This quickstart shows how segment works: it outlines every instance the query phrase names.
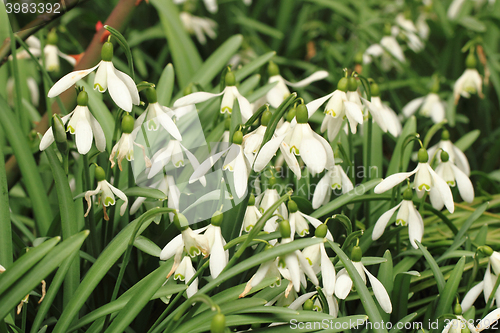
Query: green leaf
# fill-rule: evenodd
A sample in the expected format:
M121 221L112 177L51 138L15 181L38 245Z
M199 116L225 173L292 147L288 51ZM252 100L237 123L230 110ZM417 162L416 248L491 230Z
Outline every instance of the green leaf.
M393 306L393 312L391 315L391 321L393 322L401 320L407 315L409 292L410 294L410 286L411 278L415 275L408 272L404 272L396 274L394 281L394 287L392 291L392 295L391 299Z
M152 256L156 257L160 257L161 250L154 242L147 238L143 236L139 236L135 239L134 244L134 246L144 252Z
M175 83L175 75L173 66L170 62L164 69L161 75L156 87L157 95L157 99L159 104L167 107L170 103Z
M20 300L25 296L63 262L67 257L76 251L78 251L89 232L85 230L69 238L51 250L44 259L41 260L29 273L24 276L11 288L1 296L0 307L0 317L3 318L13 309L18 305Z
M12 234L9 201L9 195L6 171L5 166L5 157L4 159L3 149L0 149L0 262L7 270L11 266L13 261L12 240Z
M165 212L166 208L154 208L145 213L130 223L111 241L88 271L85 277L76 291L73 298L63 311L54 329L53 333L58 333L67 332L69 326L79 311L84 305L86 301L99 283L125 251L129 241L137 226L145 216L151 216ZM145 220L136 235L140 235L149 225L153 221L152 217Z
M271 139L274 133L278 123L285 113L294 102L297 96L297 93L292 93L284 100L273 114L270 120L263 139L261 146L262 147Z
M255 31L271 37L277 39L283 39L284 35L281 31L263 23L243 15L240 15L235 18L235 23L248 28Z
M105 25L104 28L109 31L112 36L116 38L118 43L124 50L128 63L132 79L135 80L135 76L133 62L132 53L128 44L126 40L122 34L117 30L112 27Z
M464 135L458 140L454 143L456 147L460 149L461 151L465 151L476 141L480 134L480 130L476 129Z
M240 68L234 72L236 82L240 82L245 78L251 74L265 64L276 55L276 51L272 51L262 55Z
M390 329L389 333L397 333L401 331L405 326L408 323L414 323L413 320L414 319L416 318L418 314L414 312L406 316L400 320Z
M355 287L360 297L363 306L369 318L372 323L381 323L382 319L377 306L367 288L365 283L359 274L352 262L346 254L332 241L328 240L328 242L343 264L352 280ZM373 331L377 333L387 333L387 331L382 325L377 328L374 324Z
M416 241L415 241L428 263L436 281L438 289L441 295L445 287L445 280L443 275L438 265L432 256L429 252L420 242Z
M50 206L40 174L37 169L37 165L31 151L30 145L27 140L8 105L8 103L0 95L0 107L2 118L1 125L8 140L13 150L20 168L24 183L30 185L25 187L30 198L36 222L36 227L40 235L45 237L52 221L52 214Z
M461 19L457 22L468 30L481 33L486 31L486 25L482 22L475 18L470 16L466 16L461 18Z
M407 120L402 132L399 137L390 162L389 165L386 176L399 172L400 166L400 156L402 147L406 138L411 134L416 132L416 119L414 115ZM401 167L402 170L406 170L408 166L413 148L413 143L411 143L406 146L403 159L403 164Z
M331 201L325 205L321 207L311 214L312 217L319 218L326 215L343 206L348 204L354 199L364 194L368 191L375 187L376 185L380 183L382 179L373 179L356 187L347 193L346 193Z
M456 296L457 290L461 281L464 268L465 264L465 257L462 257L455 266L448 280L444 289L440 294L439 300L435 311L434 318L437 318L446 313L451 313L452 309L451 306Z
M164 200L167 198L165 194L161 191L157 189L151 188L136 187L132 187L123 191L127 197L144 197L159 200Z

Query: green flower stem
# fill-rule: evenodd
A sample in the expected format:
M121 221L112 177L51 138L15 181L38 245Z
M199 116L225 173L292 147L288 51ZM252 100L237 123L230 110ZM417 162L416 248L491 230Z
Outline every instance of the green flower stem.
M95 258L97 258L100 252L98 237L95 221L94 209L92 204L90 211L86 218L86 222L87 226L90 231L89 244L90 249L87 251ZM91 184L89 168L88 158L86 154L81 157L83 157L83 167L84 189L87 190L91 190Z
M27 111L23 108L22 103L22 92L21 88L24 83L20 82L20 77L18 65L18 60L16 56L16 40L12 29L9 29L10 37L10 44L12 56L13 56L11 64L12 64L12 73L14 77L15 83L15 96L14 103L16 112L19 118L19 123L24 134L29 132L29 119L27 115Z
M0 149L0 264L4 266L7 270L13 262L12 241L12 234L10 214L8 189L7 180L5 169L5 161L3 151L3 149Z
M366 132L367 140L367 144L366 146L367 150L366 154L365 171L365 181L369 181L370 179L370 170L371 161L372 139L372 130L373 122L370 115L368 115L367 128L367 134ZM366 228L370 228L370 202L366 200L365 205L365 224Z

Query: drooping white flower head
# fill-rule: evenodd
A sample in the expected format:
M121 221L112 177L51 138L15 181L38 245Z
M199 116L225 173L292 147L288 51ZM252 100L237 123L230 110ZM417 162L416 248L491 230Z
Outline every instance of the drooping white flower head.
M214 20L204 17L200 17L196 16L184 11L180 13L180 18L183 25L187 32L192 35L194 34L200 44L205 45L206 43L206 39L205 35L214 40L217 36L215 29L217 28L217 24Z
M401 13L396 16L396 22L401 30L402 34L407 41L408 46L415 52L419 52L423 50L424 45L419 36L417 28L413 22L405 17L404 14Z
M352 263L366 285L367 280L366 275L372 287L374 295L382 309L387 313L392 313L392 306L390 298L385 288L381 282L367 270L361 261L362 253L361 249L357 246L355 246L352 251L351 257ZM345 268L343 268L338 272L335 286L335 295L340 299L345 299L349 294L353 286L353 282L351 277Z
M313 196L312 203L312 207L316 209L330 201L331 191L342 190L343 195L344 194L352 190L354 187L351 181L345 172L340 165L335 165L328 170L318 183L315 189Z
M222 271L226 266L229 260L229 252L223 248L227 244L222 235L220 226L222 222L223 218L223 214L219 211L213 214L211 220L211 224L207 228L204 234L208 241L210 250L210 261L209 265L212 278L217 278Z
M420 148L418 155L419 162L416 168L412 171L393 174L388 177L375 187L374 192L378 194L386 191L401 183L415 173L414 186L416 188L417 194L420 198L424 195L424 191L429 192L432 206L436 209L441 209L444 204L450 213L454 213L454 205L452 193L448 185L431 167L428 162L428 154L425 148Z
M120 214L122 217L125 213L128 203L128 198L123 192L112 185L105 179L105 172L101 167L97 166L95 169L95 176L98 183L96 189L92 191L87 191L85 194L85 198L88 204L88 208L84 216L86 217L89 213L91 209L92 205L91 196L99 194L99 201L103 206L104 220L110 220L106 212L106 208L110 205L115 205L116 201L115 199L115 195L124 201L120 209Z
M113 148L110 155L109 159L111 163L111 168L113 168L115 164L115 155L118 162L118 166L121 172L122 168L121 161L125 158L129 161L134 160L134 151L133 146L135 145L142 149L146 168L151 167L151 162L146 154L145 147L135 142L135 139L140 128L134 129L134 120L132 116L126 114L123 118L121 127L122 131L122 135L120 139Z
M255 205L255 198L253 194L251 194L249 199L243 220L242 225L240 232L240 236L242 235L243 231L246 232L250 232L253 228L259 219L261 218L262 214L259 210Z
M463 311L467 311L474 303L482 292L484 296L485 303L487 303L493 291L495 285L500 275L500 253L491 249L489 246L484 246L480 248L481 252L489 257L487 268L482 281L470 289L464 297L461 304ZM500 288L498 288L492 300L496 300L497 307L500 308ZM490 270L493 269L493 272Z
M441 140L439 143L433 146L428 149L429 156L433 157L436 153L437 161L441 161L441 155L437 153L440 150L447 152L449 157L449 161L456 165L465 175L470 176L470 166L467 158L465 154L457 147L450 141L450 134L446 129L442 133Z
M187 285L194 275L195 275L196 271L193 266L190 256L184 256L182 260L179 264L175 270L173 274L174 276L174 280L184 281L186 285ZM198 278L195 278L189 287L187 288L186 293L188 298L192 296L197 293L198 289Z
M457 104L460 97L469 98L471 94L477 94L480 98L484 97L482 93L482 77L478 72L476 68L477 62L476 58L471 50L466 59L466 69L463 74L459 77L455 83L453 92L455 101L455 104Z
M301 212L298 207L295 201L290 199L287 204L289 215L288 219L289 221L291 232L290 237L293 241L295 233L302 237L309 233L309 222L316 228L322 225L323 223L317 219ZM325 237L333 241L333 237L327 229L327 233Z
M288 81L283 78L280 74L279 68L274 62L270 61L268 67L269 80L267 81L270 83L277 82L276 86L273 87L266 95L266 100L273 108L278 108L279 106L290 93L288 86L296 88L304 87L316 81L321 80L325 78L329 75L327 71L317 71L308 77L298 82L294 83Z
M434 123L438 123L444 120L445 116L445 104L436 93L431 92L427 95L423 97L417 98L411 101L403 108L402 112L405 117L408 118L414 114L419 110L419 114L425 117L430 117Z
M406 60L402 49L395 37L391 35L387 35L382 38L379 44L374 44L367 48L363 56L363 63L367 64L371 63L373 57L381 57L381 66L384 71L389 71L392 67L400 68L398 62L404 63ZM396 59L397 61L393 60Z
M449 160L449 154L445 151L440 151L440 158L442 162L436 167L436 172L441 178L445 180L450 187L454 187L456 185L463 200L471 204L474 199L474 189L472 183L467 175L454 164Z
M85 91L81 91L78 96L76 108L70 113L61 118L63 125L67 125L67 131L75 135L76 146L79 153L82 154L87 154L91 148L93 139L94 138L97 149L102 152L106 149L106 141L104 133L99 123L91 113L88 107L88 96ZM43 151L54 142L54 134L51 126L46 132L42 138L39 147Z
M196 92L183 97L177 100L174 104L176 108L193 104L197 104L222 95L223 96L220 109L221 113L230 113L231 115L235 99L237 99L243 121L247 121L253 114L252 107L246 98L240 94L236 86L235 87L236 82L233 71L227 71L225 78L226 88L220 93L216 94L205 92Z
M30 99L32 105L38 108L40 95L39 92L39 86L35 79L29 76L26 80L26 84L29 91ZM7 95L7 99L8 103L12 108L15 104L14 100L15 96L15 82L14 77L8 77L6 87Z
M376 223L372 233L372 239L376 240L380 238L385 230L386 227L394 213L399 209L396 219L396 225L408 226L409 239L412 245L415 249L419 249L415 241L421 242L424 230L423 220L420 214L414 205L412 199L413 193L411 189L407 189L404 193L402 202L389 210L380 216Z
M57 96L71 87L78 81L83 78L96 69L97 69L96 75L94 81L94 89L102 93L109 89L110 95L116 105L125 111L130 112L133 105L139 105L140 100L137 87L132 78L126 74L116 69L111 61L113 56L113 47L110 42L106 42L103 46L101 54L102 60L99 64L89 69L72 72L64 76L58 81L54 85L48 92L48 97L52 98Z
M395 137L398 137L402 131L402 127L397 115L390 107L383 103L380 97L380 91L377 83L372 83L371 86L371 101L361 98L372 116L374 123L375 121L384 132L388 132Z

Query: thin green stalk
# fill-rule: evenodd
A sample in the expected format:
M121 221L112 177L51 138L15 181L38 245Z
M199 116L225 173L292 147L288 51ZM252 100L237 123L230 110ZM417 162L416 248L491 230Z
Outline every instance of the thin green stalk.
M26 332L27 313L28 312L27 305L26 303L22 312L22 317L21 330L22 332Z
M15 36L12 30L13 29L9 29L11 46L12 60L12 72L15 82L15 97L14 101L15 109L18 115L19 119L19 123L24 134L29 131L29 121L26 114L25 110L22 105L22 94L20 78L18 64L18 60L16 54L16 41Z
M372 139L372 127L373 123L370 115L368 116L367 127L367 134L366 132L367 143L366 147L367 149L366 156L365 171L364 169L365 177L365 181L369 181L370 179L370 171L369 173L371 161ZM370 228L370 204L372 204L368 201L365 201L365 224L366 228Z
M5 160L3 152L3 149L0 149L0 264L7 269L13 263L12 240L12 233L10 216L9 201L7 178L5 170Z
M89 237L89 243L90 251L87 251L95 258L97 258L100 252L98 238L95 221L94 210L93 205L91 205L90 211L86 218L86 222L87 226L90 231L91 237ZM91 184L89 168L88 158L86 154L82 155L83 161L83 175L85 187L86 191L91 190Z

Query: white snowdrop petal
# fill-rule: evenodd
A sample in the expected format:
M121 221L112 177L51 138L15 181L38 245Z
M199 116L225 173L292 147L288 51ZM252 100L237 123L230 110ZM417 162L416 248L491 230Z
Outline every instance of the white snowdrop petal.
M479 296L483 291L484 287L484 282L482 281L479 283L471 288L463 298L461 303L462 311L464 312L468 311L473 304L477 299Z
M316 187L313 195L312 204L313 209L316 209L320 207L324 201L325 198L327 193L330 189L329 180L328 174L325 174L318 183Z
M321 269L323 285L325 295L330 296L334 295L335 287L336 275L334 266L327 254L324 245L320 243L321 258Z
M173 106L177 108L193 104L197 104L222 95L224 94L224 90L220 93L214 94L213 93L201 92L196 92L183 97L179 99L175 102Z
M81 70L69 73L63 77L52 86L48 93L48 98L52 98L57 96L69 88L78 81L86 76L91 72L95 70L101 63L89 69L85 70Z
M137 87L137 86L131 77L125 73L120 71L119 70L115 68L115 73L120 80L125 84L128 89L129 92L132 100L133 105L138 105L140 104L140 100L139 93Z
M433 179L432 179L434 184L433 185L437 188L440 193L443 200L444 204L450 213L454 213L454 203L452 194L450 189L447 183L427 164L427 167Z
M456 166L452 164L451 163L451 167L453 171L457 184L457 185L460 195L465 202L471 203L474 199L474 189L472 183L467 175Z
M497 308L484 317L477 326L477 332L480 332L488 328L495 323L500 319L500 308Z
M247 189L248 175L247 167L245 159L242 150L236 159L234 170L234 183L236 194L238 198L242 198L245 194Z
M160 123L176 140L181 141L182 141L182 137L176 125L168 115L162 112L157 112L157 117Z
M392 313L392 306L390 298L385 288L382 283L365 268L364 269L364 270L366 274L367 275L371 285L375 296L379 304L386 313Z
M406 172L398 173L391 175L385 179L375 187L374 192L377 194L383 193L390 189L399 184L409 177L414 174L418 171L418 165L414 170L410 172Z
M223 151L213 155L208 158L203 162L202 162L198 168L194 171L189 180L189 183L192 183L196 181L201 177L205 175L211 168L222 156L229 148L228 148Z
M337 278L335 286L335 295L340 299L344 299L347 297L351 290L353 282L346 270L345 269L345 268L341 270L337 276Z
M178 248L184 246L183 237L182 239L182 234L179 234L170 241L162 250L160 254L160 260L167 260L174 256Z
M300 81L293 83L285 80L286 84L292 87L298 88L307 86L313 82L324 79L324 78L328 77L329 73L327 71L321 70L315 72L308 77Z
M408 223L409 233L409 238L412 245L415 249L418 249L418 246L415 241L421 242L422 240L424 230L424 226L422 218L420 214L416 209L413 204L410 200L408 203L409 219Z
M385 229L391 218L394 214L397 209L402 205L402 201L401 203L382 214L375 224L372 234L372 240L376 240L380 238L385 230Z
M220 274L227 264L225 251L224 251L221 232L220 227L214 227L214 240L213 245L211 249L210 256L210 270L212 278L217 278L219 274Z
M245 97L240 94L236 87L234 87L233 92L233 93L236 97L237 98L240 109L241 117L242 115L242 120L245 122L253 116L252 108L249 102Z
M132 98L128 88L126 84L116 75L114 66L111 62L107 67L107 74L108 90L111 97L117 106L125 111L130 112L132 109Z
M330 98L333 96L334 92L325 96L312 101L305 105L308 111L308 117L310 118L314 112L316 112L319 107L323 104Z

